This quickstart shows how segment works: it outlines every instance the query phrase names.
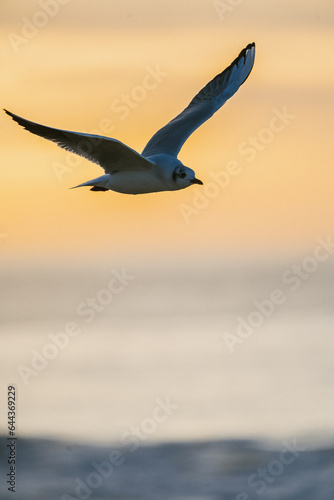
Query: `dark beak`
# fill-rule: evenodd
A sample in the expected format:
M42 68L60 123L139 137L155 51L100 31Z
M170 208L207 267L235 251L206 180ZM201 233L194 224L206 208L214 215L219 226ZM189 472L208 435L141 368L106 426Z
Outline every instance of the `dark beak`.
M204 185L202 184L204 183L200 180L196 178L195 178L191 180L191 183L196 184Z

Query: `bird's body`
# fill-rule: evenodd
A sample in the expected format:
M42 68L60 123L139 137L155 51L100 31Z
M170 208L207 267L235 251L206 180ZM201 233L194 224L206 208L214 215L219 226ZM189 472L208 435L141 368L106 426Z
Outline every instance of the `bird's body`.
M86 158L99 165L105 170L105 174L99 177L74 187L90 186L92 191L105 191L110 190L126 194L139 194L183 189L193 184L204 184L196 178L193 170L183 165L177 157L182 146L187 139L197 128L214 114L238 89L247 78L253 66L255 54L255 43L248 45L230 65L213 79L195 96L187 107L175 118L153 135L141 155L118 140L100 136L57 129L38 124L25 119L5 110L15 121L29 131L54 142L61 147Z
M184 167L180 161L173 156L160 154L147 158L148 162L148 167L144 169L131 170L131 171L119 169L110 174L106 174L87 182L74 187L91 186L101 188L93 190L111 190L125 194L141 194L153 192L169 191L181 189L188 186L183 184L181 177L177 183L172 175L178 165L184 169L191 170ZM202 184L202 182L195 178L191 182Z

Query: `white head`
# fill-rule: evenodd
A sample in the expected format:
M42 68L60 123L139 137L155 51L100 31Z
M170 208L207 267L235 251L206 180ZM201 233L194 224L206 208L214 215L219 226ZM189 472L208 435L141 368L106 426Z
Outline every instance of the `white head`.
M174 170L172 175L173 181L176 185L176 189L180 189L185 188L191 185L192 184L198 184L202 185L204 183L195 177L195 172L191 169L182 165L178 165Z

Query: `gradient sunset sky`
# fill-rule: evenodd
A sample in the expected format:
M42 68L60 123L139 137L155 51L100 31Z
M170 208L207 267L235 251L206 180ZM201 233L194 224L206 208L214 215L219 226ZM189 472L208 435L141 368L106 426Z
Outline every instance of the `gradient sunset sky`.
M88 161L73 157L53 144L25 131L2 112L1 119L1 251L6 258L106 254L110 252L155 255L158 251L185 254L190 251L200 251L202 255L241 252L291 252L313 247L318 238L333 234L334 208L333 122L334 100L334 5L332 1L249 0L245 1L165 0L90 1L86 0L2 0L1 23L1 106L32 121L68 130L98 133L116 138L140 152L154 132L178 114L207 82L226 67L249 42L256 42L256 60L251 76L234 97L187 141L179 156L182 162L193 169L204 184L175 192L132 196L113 193L92 193L88 189L68 190L72 186L102 174L102 169ZM230 175L224 186L213 187L213 176ZM232 162L236 166L235 175L226 174Z

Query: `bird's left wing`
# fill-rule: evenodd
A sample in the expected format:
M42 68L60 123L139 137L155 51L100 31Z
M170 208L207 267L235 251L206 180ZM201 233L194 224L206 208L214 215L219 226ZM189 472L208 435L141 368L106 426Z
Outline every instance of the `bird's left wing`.
M153 136L145 147L142 153L145 157L162 153L177 156L182 146L187 139L196 129L213 115L238 89L246 80L252 69L255 56L255 43L250 43L246 48L242 50L237 58L223 72L219 74L212 80L195 96L187 107L177 116L161 129Z
M6 110L3 110L10 116L20 125L32 133L54 142L59 146L64 149L81 156L99 165L109 174L119 170L142 170L146 171L155 167L153 163L146 159L138 153L121 142L115 139L97 135L75 132L57 129L35 123L20 117Z

